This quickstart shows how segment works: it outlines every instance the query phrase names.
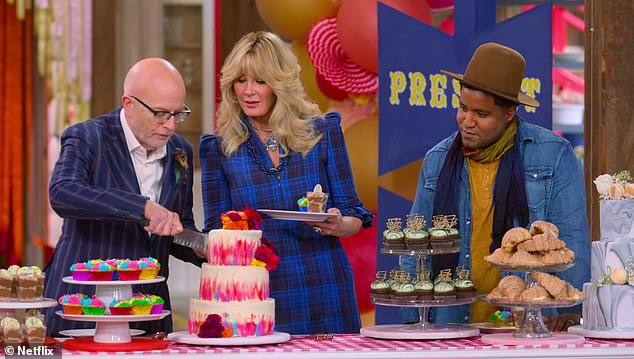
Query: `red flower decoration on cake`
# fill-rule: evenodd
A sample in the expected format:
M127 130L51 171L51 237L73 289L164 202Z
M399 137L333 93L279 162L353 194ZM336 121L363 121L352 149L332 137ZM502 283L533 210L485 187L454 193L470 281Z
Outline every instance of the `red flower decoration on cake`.
M243 211L238 211L232 210L225 213L221 216L221 220L223 225L223 229L230 230L259 230L262 223L262 219L260 215L254 210L248 207L248 204Z
M260 265L262 262L267 270L275 270L279 262L280 257L276 254L271 244L266 238L262 237L261 240L262 245L257 248L254 258L252 265Z
M223 332L225 328L223 327L222 323L222 319L220 315L216 314L209 314L204 322L200 324L198 336L202 338L219 338L223 337Z

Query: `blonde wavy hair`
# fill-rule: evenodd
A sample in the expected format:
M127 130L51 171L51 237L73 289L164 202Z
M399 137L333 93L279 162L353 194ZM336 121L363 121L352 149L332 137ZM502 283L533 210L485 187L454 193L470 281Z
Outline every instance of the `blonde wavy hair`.
M217 113L218 134L222 137L222 150L225 155L230 156L249 138L249 129L240 118L241 109L233 84L244 75L265 81L269 85L276 97L268 124L273 130L281 147L287 155L290 150L306 155L322 137L313 122L321 116L320 108L308 99L300 79L300 68L297 59L288 46L276 35L269 32L259 31L246 34L239 40L226 58L221 71L220 82L221 101Z

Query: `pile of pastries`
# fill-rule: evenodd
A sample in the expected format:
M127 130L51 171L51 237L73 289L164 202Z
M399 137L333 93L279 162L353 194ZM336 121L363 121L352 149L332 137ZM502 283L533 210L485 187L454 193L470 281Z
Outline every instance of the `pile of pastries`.
M583 293L576 289L569 283L555 276L541 272L534 272L530 274L534 280L532 284L527 287L524 280L518 276L512 275L506 276L500 280L499 285L490 292L487 297L496 300L514 300L526 302L542 302L556 300L578 300L583 298Z
M567 248L565 242L558 238L558 229L554 224L544 221L534 221L528 231L522 227L515 227L506 232L501 243L501 247L497 249L490 255L483 258L488 262L499 265L503 265L513 267L545 267L569 264L574 261L574 252Z

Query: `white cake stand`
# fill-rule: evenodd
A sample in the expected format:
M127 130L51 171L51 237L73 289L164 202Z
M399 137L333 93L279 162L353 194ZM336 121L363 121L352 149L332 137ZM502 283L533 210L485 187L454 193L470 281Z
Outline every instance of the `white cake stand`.
M568 332L575 334L582 335L585 337L605 339L634 339L634 330L598 330L586 329L579 325L568 327Z
M164 310L160 314L142 315L75 315L65 314L61 311L57 311L56 314L67 320L96 322L95 334L93 339L95 343L130 343L132 340L130 333L129 322L157 320L163 319L170 314L170 311ZM73 280L71 276L63 278L63 282L71 284L86 285L90 285L95 286L95 297L99 299L107 305L113 300L127 300L133 296L132 285L157 283L165 280L165 277L159 276L154 279L148 280L116 281L85 281Z

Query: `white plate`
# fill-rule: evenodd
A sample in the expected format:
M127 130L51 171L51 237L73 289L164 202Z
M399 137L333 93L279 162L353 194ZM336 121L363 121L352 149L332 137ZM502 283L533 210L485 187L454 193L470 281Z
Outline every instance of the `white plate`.
M91 329L81 329L63 330L59 331L59 334L70 337L78 338L81 337L93 337L95 334L95 329L93 328ZM143 335L145 332L144 330L136 329L130 329L130 335L133 336Z
M585 337L605 339L634 339L634 331L620 331L618 330L608 331L585 329L580 325L568 327L568 332L571 333L585 336Z
M179 331L168 334L167 338L168 340L183 344L202 345L229 346L252 345L259 345L283 343L291 339L289 333L275 332L273 334L265 336L239 337L225 338L201 338L191 334L187 331Z
M71 275L63 278L63 282L72 284L89 285L94 285L123 286L128 285L147 284L156 283L164 281L166 277L158 276L154 279L146 280L137 280L123 281L119 280L111 281L87 281L73 280Z
M467 327L478 328L481 333L512 333L516 332L519 328L514 326L495 326L494 323L488 322L483 322L481 323L471 323L459 324Z
M278 210L262 209L258 209L257 211L265 214L275 219L297 221L307 221L320 222L325 221L329 218L338 216L334 213L322 213L306 212L292 211Z
M23 309L40 308L44 308L53 307L57 306L57 301L53 299L49 298L42 298L41 300L29 301L20 301L16 300L6 301L0 301L0 309Z
M81 321L104 322L129 322L146 321L162 319L169 315L171 311L163 310L161 314L139 315L80 315L64 314L61 310L54 312L58 315L64 319L68 320Z

